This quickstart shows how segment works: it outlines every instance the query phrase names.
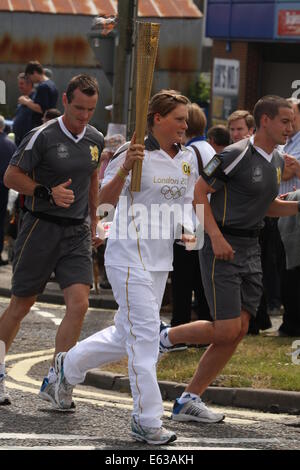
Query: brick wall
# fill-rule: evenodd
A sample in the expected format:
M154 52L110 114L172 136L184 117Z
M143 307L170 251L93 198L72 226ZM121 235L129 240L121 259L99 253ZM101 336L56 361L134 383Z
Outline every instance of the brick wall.
M262 55L262 44L258 43L248 43L248 58L246 68L246 76L245 99L245 108L252 112L255 104L261 96L261 85Z

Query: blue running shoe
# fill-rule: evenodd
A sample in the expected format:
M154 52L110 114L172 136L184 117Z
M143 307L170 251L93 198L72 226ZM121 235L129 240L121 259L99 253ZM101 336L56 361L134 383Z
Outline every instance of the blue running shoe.
M41 387L38 394L39 398L40 398L48 402L51 402L54 406L58 406L57 405L55 398L55 382L51 383L49 383L49 381L48 377L44 377Z

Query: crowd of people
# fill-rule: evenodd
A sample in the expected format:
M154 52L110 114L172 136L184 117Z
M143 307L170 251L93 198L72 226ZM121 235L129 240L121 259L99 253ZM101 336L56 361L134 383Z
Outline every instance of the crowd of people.
M298 248L300 197L300 101L267 95L256 102L252 116L247 110L237 110L230 115L226 126L218 124L208 129L205 115L199 106L176 90L161 90L150 99L147 120L147 134L143 145L136 143L134 133L129 143L121 134L104 136L90 123L99 99L99 86L95 79L85 74L79 74L70 80L62 96L63 114L57 109L58 93L54 82L38 62L32 61L18 77L20 95L13 125L15 144L4 134L4 118L0 115L0 266L8 263L2 256L8 188L14 189L23 197L23 215L14 246L11 302L0 318L0 405L12 402L5 388L5 357L25 317L53 274L63 293L66 306L65 316L57 331L53 360L40 388L39 397L66 411L76 406L72 398L73 387L84 381L87 370L128 356L128 372L133 400L131 432L134 439L151 444L164 444L176 440L176 435L162 426L163 404L155 372L159 354L194 345L207 345L192 379L183 394L175 400L172 415L173 420L219 423L225 415L211 411L200 399L203 393L229 361L244 336L270 327L270 316L283 305L284 315L278 334L296 336L300 334L300 300L299 296L300 252ZM119 306L113 325L77 343L87 309L90 289L93 284L92 250L103 249L107 281ZM105 247L98 230L98 204L115 209L110 234ZM160 311L166 283L171 271L173 309L170 326L160 322ZM143 163L140 193L131 191L132 170L137 160ZM153 207L164 207L181 218L154 218ZM191 321L192 298L196 306L197 321ZM202 228L203 246L199 245L199 220ZM137 208L143 208L143 217L138 217Z

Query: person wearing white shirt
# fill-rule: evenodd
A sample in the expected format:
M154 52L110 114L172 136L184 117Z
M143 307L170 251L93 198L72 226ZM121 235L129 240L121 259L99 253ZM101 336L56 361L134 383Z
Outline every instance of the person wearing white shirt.
M292 105L294 112L293 130L287 141L287 143L282 147L282 153L290 155L294 157L300 162L300 99L290 98L288 100ZM291 178L285 181L281 182L279 190L279 194L284 194L295 190L296 189L300 189L300 179L296 176L292 176Z
M144 146L135 143L135 135L129 144L120 149L109 163L105 172L100 195L100 203L117 206L106 249L105 260L107 275L119 308L116 314L114 325L99 332L79 343L63 356L57 358L58 365L63 362L56 396L58 405L62 408L71 403L70 394L67 405L64 401L64 391L83 381L88 370L110 362L120 360L123 356L128 355L128 371L133 400L133 409L131 425L131 433L134 439L152 444L163 444L174 441L176 434L163 428L161 419L163 412L162 398L157 381L156 371L159 349L160 307L169 271L172 267L173 243L176 236L175 225L171 216L168 223L162 216L156 217L160 209L172 212L175 208L180 212L186 205L192 209L194 187L197 175L191 152L181 146L187 125L187 98L172 90L163 90L152 97L148 112L148 135ZM131 171L136 160L143 160L143 165L140 192L132 192L130 188ZM183 241L194 240L192 221L186 216L189 234L182 234ZM183 230L180 226L180 237Z
M281 268L282 302L284 309L282 322L275 334L282 336L299 336L300 326L300 315L298 307L299 303L297 291L299 283L299 278L300 272L299 267L295 264L291 269L290 263L286 263L286 253L288 261L291 256L295 259L294 253L290 248L290 244L287 242L285 247L282 242L280 248L277 253L281 261ZM300 162L300 100L295 98L289 98L288 100L292 105L294 112L293 131L282 150L284 154L290 155L294 157ZM289 200L296 196L295 190L300 190L300 180L297 176L293 176L288 180L281 183L279 190L279 194L294 193L287 196ZM286 243L287 235L278 232L278 237L281 237ZM279 219L279 227L287 225L284 220Z

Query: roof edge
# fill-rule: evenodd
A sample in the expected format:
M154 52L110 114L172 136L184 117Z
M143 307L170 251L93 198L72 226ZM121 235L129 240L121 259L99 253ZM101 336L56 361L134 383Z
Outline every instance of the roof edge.
M58 8L53 0L48 0L47 4L41 0L37 0L34 2L21 2L28 8L20 6L20 2L14 2L14 0L2 0L1 5L0 12L18 13L70 15L95 17L96 16L103 16L108 17L113 15L117 16L117 2L111 1L106 4L107 8L100 8L99 3L93 0L89 0L85 2L80 3L80 9L77 2L70 0ZM167 4L164 0L149 0L145 3L141 0L139 1L139 12L138 17L143 18L196 19L202 18L203 14L192 0L168 0Z

